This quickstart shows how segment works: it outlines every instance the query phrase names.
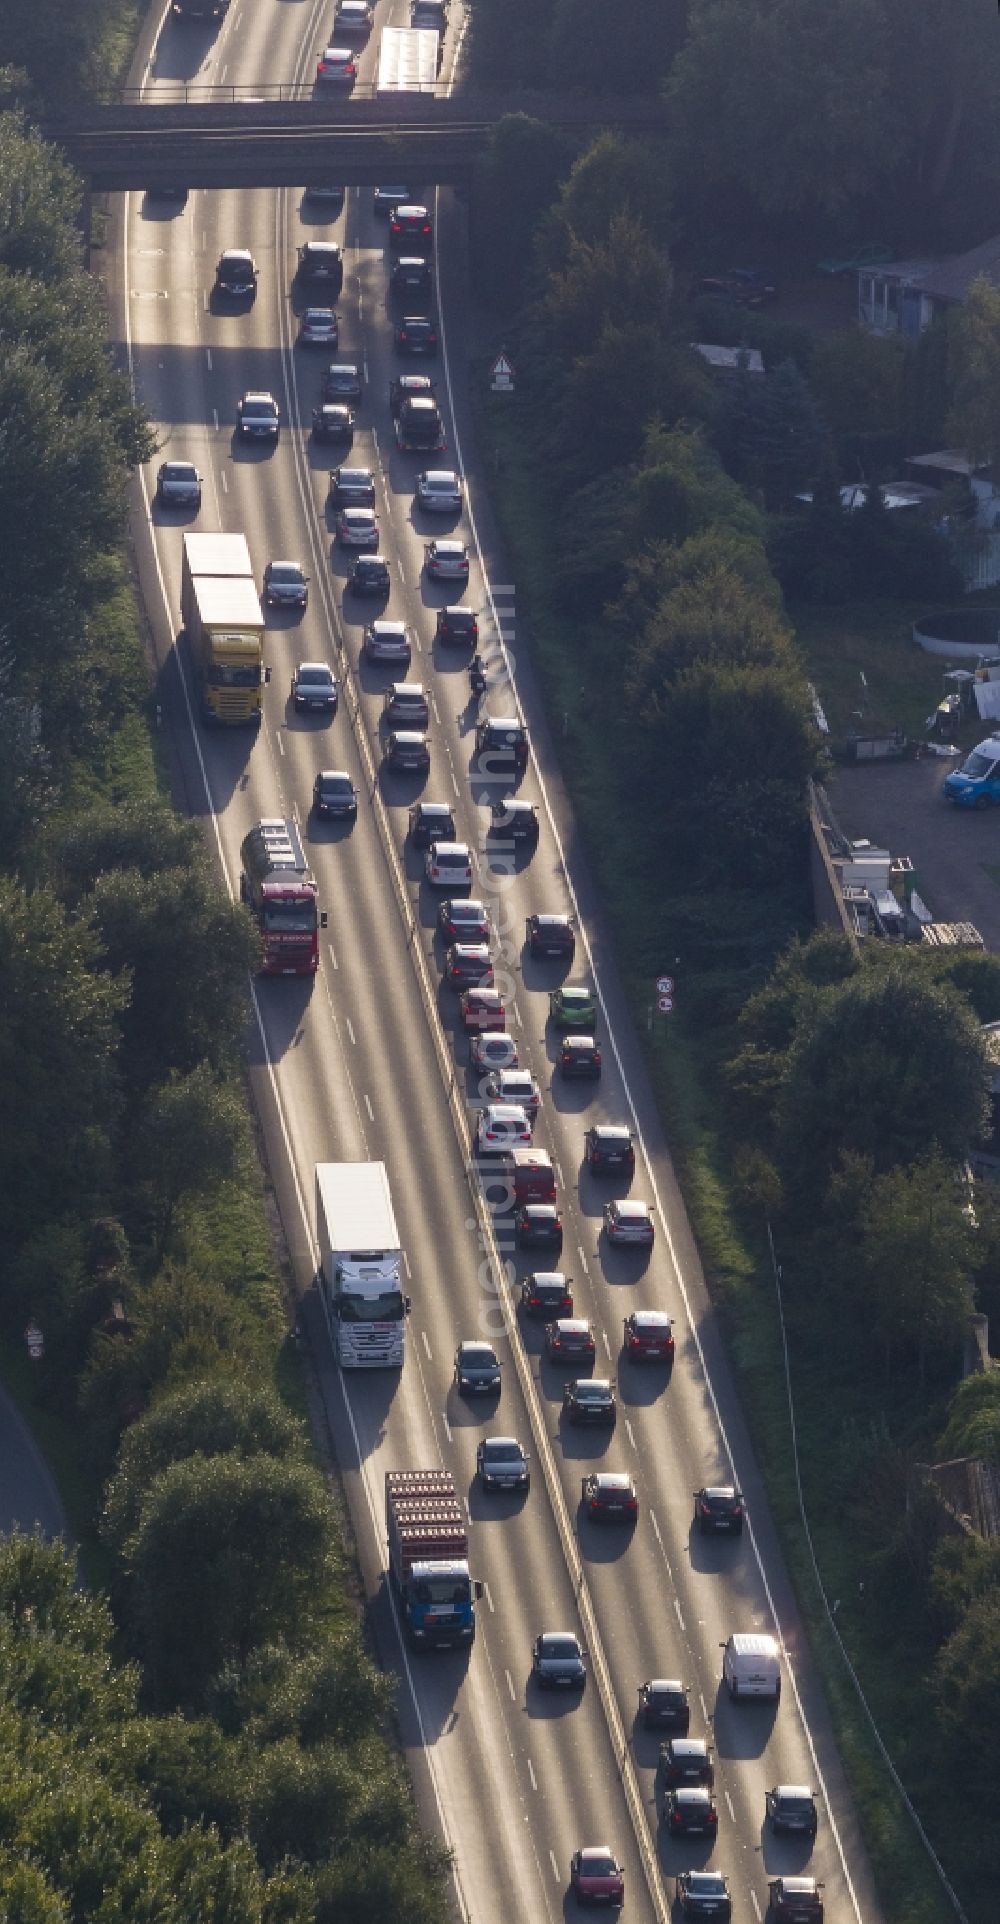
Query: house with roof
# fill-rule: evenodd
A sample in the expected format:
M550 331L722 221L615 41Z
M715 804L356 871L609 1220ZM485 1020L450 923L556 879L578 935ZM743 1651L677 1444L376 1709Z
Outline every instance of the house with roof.
M858 270L858 316L861 326L880 335L898 332L914 340L951 308L962 304L974 280L985 277L991 284L1000 288L1000 234L965 253L940 259L917 259L874 264Z

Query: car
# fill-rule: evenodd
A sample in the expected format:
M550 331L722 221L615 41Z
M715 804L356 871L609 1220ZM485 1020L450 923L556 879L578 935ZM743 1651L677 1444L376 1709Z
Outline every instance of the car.
M984 812L1000 803L1000 735L995 734L977 745L961 766L947 775L943 784L943 795L957 806Z
M438 332L436 324L428 315L405 315L395 327L394 338L396 350L401 353L416 356L435 356L438 350Z
M401 772L428 772L430 765L430 752L426 737L421 733L408 730L390 731L386 738L385 763L388 768Z
M779 1784L766 1791L766 1815L775 1833L792 1833L815 1838L818 1826L818 1816L814 1791L807 1786L795 1784Z
M280 426L280 415L277 402L270 393L263 391L250 391L244 395L238 404L237 413L237 425L239 433L245 438L266 440L272 442L277 442Z
M754 309L777 297L778 288L759 268L733 268L720 275L701 277L695 286L697 295L714 297L742 307Z
M507 1024L506 1009L499 991L491 987L474 987L465 991L460 999L459 1009L462 1026L466 1034L506 1030Z
M477 900L448 898L439 905L437 916L437 925L446 944L466 942L488 942L490 935L490 925L488 913L483 903ZM431 860L432 850L426 859Z
M336 215L343 209L346 191L344 187L321 183L308 186L303 190L306 203L325 206Z
M369 0L338 0L334 24L337 33L353 37L366 38L372 30L374 15Z
M486 1155L502 1153L513 1146L532 1143L532 1125L525 1111L516 1104L490 1104L477 1115L472 1144L474 1154Z
M389 726L401 726L414 729L426 729L429 724L429 707L426 693L422 683L403 681L390 684L383 696L382 720Z
M358 549L374 550L378 548L380 539L378 517L375 509L366 507L349 507L339 510L336 519L336 541L340 546Z
M529 1458L515 1439L503 1437L485 1438L478 1444L476 1464L477 1476L483 1490L512 1489L527 1492L530 1488Z
M579 1689L584 1687L586 1680L585 1654L577 1636L570 1631L553 1631L540 1634L535 1640L532 1649L532 1676L541 1689Z
M416 297L431 296L433 281L431 262L421 256L401 256L392 266L389 281L390 293L395 296Z
M325 403L312 409L312 438L319 443L350 443L353 438L355 419L355 412L347 403Z
M584 1147L585 1160L592 1173L633 1176L635 1167L635 1156L631 1133L627 1127L621 1125L599 1124L590 1126L586 1133Z
M548 1248L558 1255L561 1251L563 1242L563 1226L557 1207L553 1204L532 1203L519 1205L514 1211L514 1227L517 1246L521 1248Z
M462 502L462 487L458 475L452 470L427 470L418 475L416 485L416 503L424 512L456 513L460 511Z
M449 606L438 610L434 638L444 646L476 647L479 639L479 625L477 611L459 606Z
M408 255L430 254L432 246L432 226L429 212L426 206L416 203L399 203L390 211L389 224L389 246L395 251L407 251Z
M582 986L564 986L549 992L549 1019L558 1030L574 1030L589 1034L593 1033L597 1017L596 1000L592 991Z
M217 295L235 298L245 298L256 294L258 278L257 265L250 250L239 248L224 250L217 264L215 274L215 291Z
M399 204L411 202L413 198L411 188L398 185L378 185L374 187L373 200L373 209L376 215L383 215L387 217Z
M620 1245L637 1245L650 1248L654 1242L655 1232L649 1205L644 1202L627 1199L618 1199L605 1204L603 1215L603 1227L609 1243Z
M520 1305L525 1314L535 1317L544 1315L551 1318L572 1317L573 1298L570 1286L570 1281L559 1271L543 1271L530 1273L522 1280L520 1292Z
M545 1330L545 1351L550 1360L580 1362L593 1359L596 1354L596 1340L593 1326L586 1318L561 1316L547 1324Z
M356 57L352 49L341 47L328 47L319 56L316 69L316 81L321 84L353 89L358 73Z
M494 1349L489 1343L481 1340L468 1340L460 1343L455 1353L454 1376L456 1388L462 1393L495 1395L499 1392L501 1384L501 1365Z
M617 1862L611 1849L607 1845L582 1847L572 1856L570 1871L572 1892L580 1903L601 1902L617 1905L622 1904L624 1897L624 1870Z
M425 860L425 877L430 887L463 888L472 886L473 877L472 856L468 844L457 841L432 843Z
M537 958L572 958L575 952L575 936L570 918L562 914L535 913L526 918L526 940L530 956Z
M616 1427L617 1407L613 1383L608 1379L584 1378L570 1381L563 1385L562 1412L569 1423L609 1428Z
M200 509L202 497L202 477L192 463L184 461L167 461L160 465L157 476L156 500L163 507Z
M368 467L341 466L331 472L329 478L329 498L334 508L351 507L375 507L376 489L374 474Z
M408 819L408 832L413 848L426 849L435 840L447 841L455 838L455 823L450 804L422 801L411 806Z
M467 546L461 541L456 539L432 540L425 548L425 571L431 579L454 580L468 580L470 566Z
M445 953L444 974L449 986L460 992L471 986L493 986L494 978L493 962L488 945L483 943L453 944Z
M822 1924L824 1916L823 1885L814 1878L807 1876L780 1876L769 1881L769 1912L776 1924Z
M433 399L435 395L434 384L430 376L424 374L406 373L397 376L391 380L389 387L389 405L393 420L397 419L406 400L417 398Z
M392 619L377 619L365 626L362 646L365 656L372 662L387 662L409 668L412 658L412 638L411 631L404 622Z
M687 1688L679 1679L650 1679L639 1687L639 1716L644 1727L650 1729L670 1729L686 1736L690 1721L689 1693Z
M719 1532L742 1533L744 1517L744 1500L741 1492L733 1485L705 1486L695 1492L695 1507L694 1518L701 1534L713 1534Z
M595 1521L613 1520L630 1522L634 1520L638 1511L638 1497L634 1481L628 1473L600 1471L592 1473L582 1479L582 1500L587 1516Z
M437 31L442 37L447 30L448 20L447 0L411 0L410 21L411 27Z
M357 364L349 363L332 363L324 372L321 397L324 402L351 402L360 401L363 392L361 375Z
M335 299L342 289L344 273L342 251L338 243L326 240L308 240L299 246L297 273L301 282L322 287L332 293Z
M499 1074L514 1067L518 1060L518 1048L515 1040L507 1031L503 1030L474 1037L470 1045L470 1064L478 1070L496 1070ZM505 1100L502 1096L496 1100Z
M667 1313L654 1310L638 1310L630 1313L624 1320L623 1342L625 1351L630 1361L673 1361L675 1350L672 1320Z
M335 310L327 307L307 307L300 317L298 340L301 345L320 345L336 348L339 343L339 320Z
M304 609L308 603L308 577L298 561L275 560L266 565L263 576L263 594L266 605Z
M529 756L529 740L527 728L514 717L497 717L489 716L477 724L475 742L482 772L490 779L509 779L515 774L522 775L527 767ZM484 757L487 763L486 769L482 767Z
M725 1874L711 1870L691 1870L682 1871L676 1879L675 1894L683 1917L717 1919L722 1924L727 1924L732 1916L732 1902L729 1882Z
M390 573L387 561L378 554L361 554L353 562L346 586L346 591L358 595L381 598L387 596L390 590Z
M567 1079L599 1080L602 1072L602 1055L594 1037L589 1035L568 1034L563 1036L560 1047L559 1062L561 1075Z
M356 819L358 808L357 794L351 776L344 770L323 770L315 778L313 792L313 808L315 813L322 817Z
M705 1740L684 1736L671 1739L659 1746L659 1769L664 1786L698 1785L711 1789L714 1785L714 1770L711 1751Z
M662 1821L671 1835L707 1835L714 1838L718 1828L718 1811L713 1792L706 1787L685 1786L665 1790L661 1808Z
M525 1109L531 1119L535 1118L539 1112L541 1104L541 1094L538 1082L530 1072L513 1066L493 1071L487 1079L484 1093L491 1100L516 1102Z
M442 451L446 445L444 424L438 404L433 395L418 394L406 396L396 418L396 442L401 451L419 453L425 455Z
M337 711L339 696L338 686L332 669L325 662L305 661L298 664L292 677L290 692L294 707L323 712L332 715Z
M489 832L491 846L534 847L540 836L537 805L527 800L508 798L491 804Z

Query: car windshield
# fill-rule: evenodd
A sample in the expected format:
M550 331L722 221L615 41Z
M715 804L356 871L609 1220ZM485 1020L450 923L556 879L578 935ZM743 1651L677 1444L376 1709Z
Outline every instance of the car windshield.
M319 786L322 795L328 797L347 795L353 792L353 787L350 777L345 775L339 777L321 778Z
M191 464L184 464L175 463L164 465L164 479L172 481L190 481L194 479L196 471Z
M393 1323L402 1321L405 1314L405 1300L398 1287L375 1295L361 1295L344 1289L337 1298L337 1307L341 1320L357 1324L370 1323Z
M331 671L323 666L303 667L298 670L298 680L301 686L310 685L330 687L333 679Z
M701 1897L724 1897L726 1893L725 1879L717 1873L696 1871L689 1874L688 1888L692 1894Z
M968 758L960 771L967 777L974 780L982 780L987 776L996 764L997 757L994 752L987 753L981 748L976 748Z
M483 1446L484 1458L491 1463L520 1463L522 1459L521 1452L517 1444L513 1442L486 1441Z
M686 1697L684 1692L680 1690L663 1686L653 1686L648 1693L648 1701L660 1708L682 1707L686 1702Z
M465 1605L471 1601L471 1588L469 1578L441 1577L435 1578L422 1578L415 1582L413 1587L416 1600L423 1605Z
M542 1657L563 1660L572 1660L578 1658L579 1652L575 1639L571 1637L557 1637L547 1636L542 1639L541 1652Z
M779 1792L777 1801L783 1813L788 1815L801 1816L811 1815L813 1807L811 1798L804 1795L791 1795Z
M606 1382L590 1381L577 1383L575 1390L577 1400L581 1402L602 1403L608 1400L610 1396L609 1386Z
M474 1368L495 1367L497 1360L494 1353L488 1346L466 1346L461 1355L461 1366Z
M271 400L244 400L243 409L244 414L252 418L271 419L275 418L277 414L277 405Z
M283 585L302 585L304 578L301 568L294 564L272 563L269 570L269 581Z
M309 898L297 900L270 900L265 902L262 914L263 926L266 931L293 933L311 932L317 928L317 912L315 899Z
M583 1859L582 1866L584 1874L591 1877L609 1877L615 1874L617 1867L613 1858L609 1855L586 1854Z

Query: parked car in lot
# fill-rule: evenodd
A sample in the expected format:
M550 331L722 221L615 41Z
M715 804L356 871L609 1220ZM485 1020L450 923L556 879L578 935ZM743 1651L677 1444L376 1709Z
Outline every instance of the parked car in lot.
M719 275L701 277L696 284L696 294L716 297L738 306L753 309L760 307L776 298L778 290L776 285L760 268L733 268Z
M679 1679L650 1679L639 1688L639 1715L645 1729L669 1729L685 1736L689 1728L690 1710L688 1689Z
M161 464L157 477L156 499L161 506L171 508L200 509L202 497L202 477L192 463L184 461L168 461Z
M529 1458L516 1439L504 1437L482 1438L477 1448L477 1477L484 1491L512 1489L527 1493L530 1487Z
M313 793L313 808L318 817L356 819L358 810L357 794L350 776L345 770L324 770L315 777Z
M944 796L958 806L983 812L1000 804L1000 735L993 735L979 744L960 767L947 775L943 785Z
M653 1310L638 1310L630 1313L624 1320L624 1349L630 1361L672 1361L675 1353L675 1342L671 1318L667 1313Z

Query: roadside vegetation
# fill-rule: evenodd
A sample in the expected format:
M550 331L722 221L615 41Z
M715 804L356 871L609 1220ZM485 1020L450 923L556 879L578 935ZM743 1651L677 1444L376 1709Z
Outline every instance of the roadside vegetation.
M518 371L515 395L476 395L478 421L516 581L520 649L531 648L650 1067L855 1789L888 1917L934 1924L952 1911L881 1761L829 1627L802 1529L783 1359L777 1259L804 1497L824 1590L883 1737L970 1919L987 1924L1000 1861L987 1804L1000 1761L988 1679L1000 1609L1000 1566L989 1543L947 1536L915 1466L969 1453L997 1462L998 1389L991 1376L957 1387L967 1312L977 1306L999 1323L997 1199L963 1185L964 1156L988 1124L988 1072L979 1024L1000 1018L1000 963L993 957L864 950L812 926L805 858L807 779L827 770L830 747L814 726L810 682L829 711L835 747L861 704L917 733L939 694L939 670L911 652L914 616L962 597L961 580L939 525L895 519L872 484L862 510L845 511L840 486L892 477L908 454L957 443L989 459L1000 442L1000 295L982 283L952 320L913 343L808 328L698 292L698 280L758 255L779 269L883 239L899 254L971 246L969 181L1000 176L996 129L975 141L1000 81L1000 39L992 6L968 7L956 35L950 9L897 7L894 0L838 0L819 15L777 0L704 0L676 10L634 2L626 19L673 23L663 56L616 64L615 92L668 88L670 134L662 148L608 134L576 154L552 128L518 115L499 125L472 192L471 237L483 364L502 342ZM473 0L472 73L517 84L525 58L540 85L602 88L607 75L568 64L566 34L576 26L578 64L608 45L586 7L532 7L530 33L500 33L510 7ZM759 349L767 375L713 376L690 342ZM654 977L667 970L677 978L676 1013L652 1017ZM972 516L968 491L960 487L942 506L953 528Z
M150 430L109 358L101 290L78 266L79 185L15 112L0 113L0 528L9 565L0 653L0 1067L8 1120L0 1169L0 1316L9 1384L40 1429L82 1547L86 1592L65 1550L20 1536L0 1544L0 1656L7 1820L0 1846L0 1914L24 1924L113 1915L220 1924L436 1924L446 1907L443 1854L420 1835L392 1732L391 1686L364 1649L351 1561L331 1489L312 1452L241 1076L242 1048L256 939L246 914L220 894L196 828L169 808L155 759L141 628L123 555L128 475L153 450ZM29 1363L20 1334L30 1319L43 1328L45 1359Z

